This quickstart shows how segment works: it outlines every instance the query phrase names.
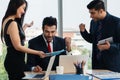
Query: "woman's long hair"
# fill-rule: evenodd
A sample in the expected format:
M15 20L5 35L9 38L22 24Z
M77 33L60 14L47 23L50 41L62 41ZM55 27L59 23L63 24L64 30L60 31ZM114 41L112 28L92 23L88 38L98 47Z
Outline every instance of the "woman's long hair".
M26 13L27 6L27 2L24 0L10 0L9 5L8 3L8 7L6 11L5 15L2 20L2 26L4 21L7 17L14 15L16 15L17 11L18 8L25 3L26 3L26 6L25 11ZM22 18L17 18L15 19L18 23L19 24L22 26L24 19L24 15L26 14L24 14L20 17ZM4 30L3 32L3 26L1 29L1 40L3 43L4 32L3 34Z

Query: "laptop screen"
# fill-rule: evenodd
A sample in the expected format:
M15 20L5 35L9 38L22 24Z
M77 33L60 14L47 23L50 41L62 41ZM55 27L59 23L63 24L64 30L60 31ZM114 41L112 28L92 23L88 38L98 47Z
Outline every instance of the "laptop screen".
M43 79L49 76L51 71L51 69L52 67L56 56L52 56L50 59L47 69L48 70L44 73L46 74L42 74L32 73L25 74L27 75L21 79Z
M64 67L64 73L75 73L76 72L75 67L73 63L76 62L82 62L83 60L87 62L87 61L89 57L88 55L61 55L59 59L59 65Z

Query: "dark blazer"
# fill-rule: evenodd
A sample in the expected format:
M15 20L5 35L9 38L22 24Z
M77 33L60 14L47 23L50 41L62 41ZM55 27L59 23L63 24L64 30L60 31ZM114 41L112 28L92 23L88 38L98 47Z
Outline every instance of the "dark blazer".
M109 14L108 12L106 16L103 20L97 21L96 22L92 20L90 26L90 33L86 32L88 31L82 32L81 33L81 34L85 40L93 44L92 49L92 68L95 69L106 69L114 71L120 72L120 18L118 18ZM101 40L109 37L113 37L113 43L110 44L110 48L109 50L105 50L101 52L100 51L101 55L99 61L97 58L98 51L97 44L98 42L96 38L97 37L96 33L97 35L98 23L101 22L102 24L102 29L101 31L102 35Z
M27 55L27 70L31 70L32 67L38 65L44 70L46 70L50 59L50 57L43 58L43 59L36 55L28 54ZM44 40L42 35L41 35L39 36L38 36L34 38L29 41L29 48L42 51L45 53L48 53L47 46L45 42L45 40ZM53 51L56 51L64 49L66 50L65 40L63 38L57 37L55 36L53 39ZM57 55L53 65L52 70L55 70L56 68L57 65L58 67L59 61L59 55ZM66 53L66 51L60 54L61 55L65 55Z

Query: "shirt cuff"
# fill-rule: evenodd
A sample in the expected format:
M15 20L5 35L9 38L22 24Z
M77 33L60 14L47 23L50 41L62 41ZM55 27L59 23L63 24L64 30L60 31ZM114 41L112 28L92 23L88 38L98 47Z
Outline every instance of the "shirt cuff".
M33 71L35 67L33 67L32 66L31 71Z

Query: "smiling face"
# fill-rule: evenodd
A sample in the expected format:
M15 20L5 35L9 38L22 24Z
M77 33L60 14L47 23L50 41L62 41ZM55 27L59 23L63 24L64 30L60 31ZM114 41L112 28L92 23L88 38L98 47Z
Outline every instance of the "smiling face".
M43 31L43 33L47 41L51 42L53 39L53 38L56 34L56 26L54 25L51 26L45 25Z
M25 12L26 4L25 3L22 5L17 9L16 18L21 18L21 17Z

